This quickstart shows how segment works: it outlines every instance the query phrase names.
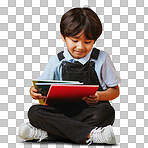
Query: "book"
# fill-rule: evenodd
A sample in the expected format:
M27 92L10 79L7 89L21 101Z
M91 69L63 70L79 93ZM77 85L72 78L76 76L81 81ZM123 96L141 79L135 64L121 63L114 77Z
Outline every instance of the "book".
M70 81L56 80L42 80L38 79L34 79L32 80L34 87L35 85L35 83L63 83L61 84L66 83L79 84L80 84L80 82L78 81ZM82 84L83 83L81 83L81 84Z
M95 94L99 87L99 85L83 85L71 84L73 85L69 84L51 84L51 85L48 92L47 99L45 100L45 104L43 105L47 105L50 104L50 100L54 100L54 103L57 99L57 101L60 100L67 101L65 100L70 101L74 101L79 100L86 96L92 95L96 95Z
M67 81L53 80L45 80L33 79L32 82L34 86L38 91L40 93L44 96L47 96L48 91L52 83L53 84L84 84L79 82L80 81ZM42 106L43 105L45 101L44 99L40 99L39 102Z
M48 92L49 89L52 84L61 84L59 83L35 83L35 86L39 93L40 93L44 96L47 96ZM71 82L73 83L69 82L70 83L66 82L68 83L64 83L64 85L67 84L71 85L75 84L76 85L80 85L84 83L75 83Z
M50 88L51 84L54 84L52 83L35 83L35 86L39 93L43 95L43 96L47 96L49 88Z

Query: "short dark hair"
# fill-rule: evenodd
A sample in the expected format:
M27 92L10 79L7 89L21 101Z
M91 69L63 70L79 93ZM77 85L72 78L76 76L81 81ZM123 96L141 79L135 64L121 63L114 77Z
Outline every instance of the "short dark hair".
M91 39L96 41L102 33L102 24L98 16L93 10L88 7L85 7L81 8L74 8L68 11L62 16L60 24L60 31L64 38L67 37L71 36L73 37L75 36L83 30L84 30L84 33L87 39Z

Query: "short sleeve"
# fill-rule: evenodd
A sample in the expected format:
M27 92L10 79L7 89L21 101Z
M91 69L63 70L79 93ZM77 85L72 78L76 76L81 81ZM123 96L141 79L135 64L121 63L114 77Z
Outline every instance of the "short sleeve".
M55 73L58 62L59 64L59 59L58 61L56 54L55 56L51 56L48 62L48 63L45 68L43 73L42 73L40 77L38 77L38 79L45 80L51 80L55 79Z
M104 62L102 66L102 78L105 83L107 87L112 87L117 86L120 82L120 78L114 66L112 61L111 60L110 56L107 54L107 55Z

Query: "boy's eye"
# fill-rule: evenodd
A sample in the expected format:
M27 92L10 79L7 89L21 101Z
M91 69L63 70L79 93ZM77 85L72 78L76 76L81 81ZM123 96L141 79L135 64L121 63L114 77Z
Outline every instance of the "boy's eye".
M92 42L91 41L87 42L84 43L88 44Z
M76 43L77 42L79 41L76 40L71 40Z

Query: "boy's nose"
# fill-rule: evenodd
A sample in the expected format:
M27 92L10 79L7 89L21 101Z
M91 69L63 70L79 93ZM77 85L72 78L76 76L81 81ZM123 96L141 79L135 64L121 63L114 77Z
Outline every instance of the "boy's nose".
M85 48L83 43L81 42L79 42L77 46L77 48L83 50Z

